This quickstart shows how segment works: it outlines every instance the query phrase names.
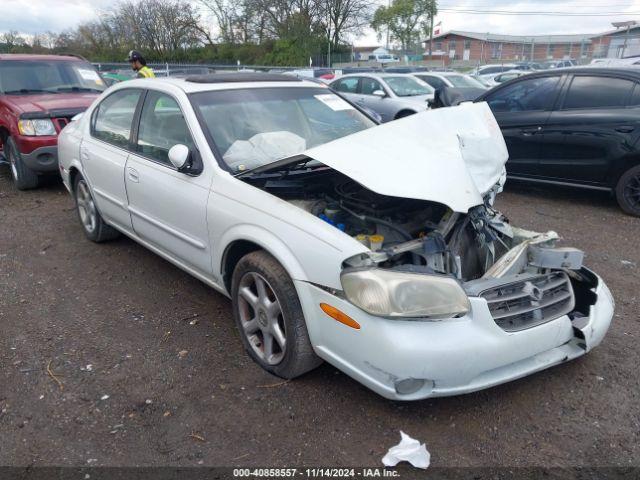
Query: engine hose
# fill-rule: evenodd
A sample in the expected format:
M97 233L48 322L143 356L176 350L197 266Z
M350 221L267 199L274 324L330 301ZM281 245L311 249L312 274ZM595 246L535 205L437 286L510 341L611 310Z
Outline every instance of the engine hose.
M340 203L340 207L346 212L362 221L367 222L378 223L387 227L395 231L403 236L405 240L409 241L413 240L412 236L408 232L394 224L385 220L374 217L367 215L360 215L341 204ZM417 254L412 252L411 255L413 261L415 265L420 265L422 264L420 256Z

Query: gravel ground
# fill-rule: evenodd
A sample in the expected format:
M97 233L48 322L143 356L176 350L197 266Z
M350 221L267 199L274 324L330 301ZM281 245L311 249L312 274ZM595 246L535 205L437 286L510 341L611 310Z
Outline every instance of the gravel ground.
M378 466L387 448L399 442L399 429L427 443L434 466L640 466L639 284L640 276L640 219L624 215L607 194L555 188L538 188L512 183L497 204L515 225L538 230L554 229L562 234L565 243L587 251L587 263L607 281L617 302L614 322L602 345L585 357L503 386L468 395L409 403L386 401L327 364L288 384L264 372L243 353L227 299L129 239L121 239L97 246L83 237L70 196L59 182L31 192L17 192L10 183L7 167L0 167L0 418L0 465L147 466L282 466L293 465Z

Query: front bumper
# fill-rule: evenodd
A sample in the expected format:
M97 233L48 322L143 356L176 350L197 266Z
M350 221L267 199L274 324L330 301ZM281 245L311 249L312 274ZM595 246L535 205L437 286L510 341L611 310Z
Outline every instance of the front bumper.
M590 307L589 315L576 326L567 315L535 327L517 332L507 332L498 327L491 316L485 300L477 297L470 298L472 309L465 317L440 321L404 320L391 320L369 315L348 302L306 282L300 281L295 282L305 316L312 345L319 356L360 382L386 398L400 400L411 400L468 393L514 380L583 355L601 342L611 322L614 308L613 297L600 277L594 290L597 295L596 303ZM337 322L325 314L319 307L319 303L326 303L340 309L359 323L361 328L356 330ZM425 380L418 390L408 394L396 392L396 382L407 379Z
M58 171L58 167L57 146L45 146L37 148L30 153L26 154L22 153L21 158L24 164L31 170L38 173L45 173Z

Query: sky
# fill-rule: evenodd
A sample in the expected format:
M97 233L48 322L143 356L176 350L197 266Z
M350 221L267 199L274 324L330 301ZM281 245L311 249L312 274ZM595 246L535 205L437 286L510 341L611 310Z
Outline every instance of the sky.
M440 11L436 18L436 23L441 21L443 30L461 30L509 34L550 34L597 33L611 29L611 21L640 20L640 0L438 0ZM15 30L21 33L31 35L49 30L58 31L76 27L80 23L94 19L101 9L107 9L114 4L115 0L0 0L2 4L0 18L0 32ZM549 12L596 13L600 16L525 15L501 15L496 12L501 10L512 12ZM379 43L374 32L366 31L357 38L351 39L355 45L371 45ZM449 11L449 9L465 10L491 10L493 13L474 14ZM386 4L388 0L373 0L378 3Z

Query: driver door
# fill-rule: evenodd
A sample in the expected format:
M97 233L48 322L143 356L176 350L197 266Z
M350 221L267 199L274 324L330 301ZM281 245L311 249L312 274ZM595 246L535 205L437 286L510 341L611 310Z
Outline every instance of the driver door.
M521 80L493 90L478 101L486 101L493 113L500 127L508 149L509 157L506 167L508 174L513 176L534 177L539 174L539 164L544 142L544 130L559 90L560 76L552 76L529 78L525 77Z
M149 89L143 104L137 133L134 137L134 151L129 156L125 170L125 180L134 233L147 243L207 277L212 274L211 251L207 227L206 211L212 178L210 168L195 176L179 172L169 161L168 150L176 144L186 145L195 156L198 152L185 119L177 102L171 95Z

